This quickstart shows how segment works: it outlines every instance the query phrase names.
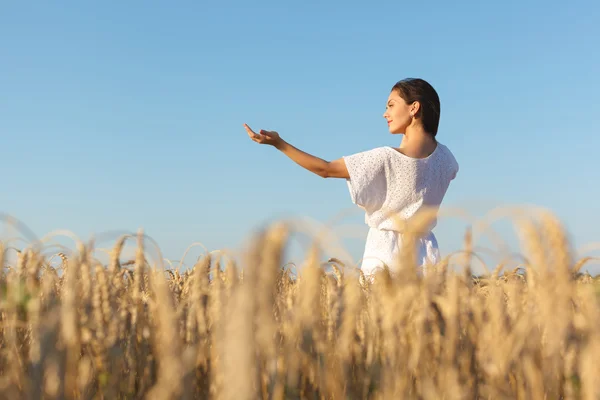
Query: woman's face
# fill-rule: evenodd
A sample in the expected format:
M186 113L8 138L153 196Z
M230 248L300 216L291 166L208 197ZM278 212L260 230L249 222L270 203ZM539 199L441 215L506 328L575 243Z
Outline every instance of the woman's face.
M408 105L395 90L390 93L386 106L386 110L383 116L387 121L388 123L389 132L393 134L401 134L405 133L406 129L412 122L411 109L411 105Z

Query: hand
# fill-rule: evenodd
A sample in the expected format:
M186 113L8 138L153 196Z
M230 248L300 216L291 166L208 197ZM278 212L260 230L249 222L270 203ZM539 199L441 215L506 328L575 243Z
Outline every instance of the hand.
M279 135L276 131L268 131L262 130L258 133L256 133L246 124L243 125L247 132L249 137L255 142L260 144L264 144L271 145L276 147L280 144L282 140Z

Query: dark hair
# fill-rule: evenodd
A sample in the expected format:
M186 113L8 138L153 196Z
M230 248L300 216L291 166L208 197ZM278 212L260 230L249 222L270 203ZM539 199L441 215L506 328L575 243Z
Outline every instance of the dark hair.
M408 105L416 101L420 102L420 108L415 116L420 118L425 131L435 137L437 133L440 116L440 103L438 95L434 88L425 80L417 78L409 78L398 81L393 87L392 93L395 89Z

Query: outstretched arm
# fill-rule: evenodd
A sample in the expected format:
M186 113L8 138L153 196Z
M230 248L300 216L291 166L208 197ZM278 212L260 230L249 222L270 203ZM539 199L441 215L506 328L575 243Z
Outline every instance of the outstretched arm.
M279 150L300 166L324 178L340 178L349 179L349 174L345 162L342 158L329 162L300 150L283 140L276 131L267 131L261 130L260 133L255 133L248 125L244 124L245 129L252 140L258 143L271 145Z
M275 147L299 165L308 170L324 178L350 178L346 167L345 162L342 158L329 162L300 150L281 139Z

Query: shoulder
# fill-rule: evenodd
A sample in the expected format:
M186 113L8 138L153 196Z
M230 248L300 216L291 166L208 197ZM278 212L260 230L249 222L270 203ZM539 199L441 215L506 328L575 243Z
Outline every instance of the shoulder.
M377 147L347 155L342 157L351 177L353 174L362 173L372 175L378 174L379 173L386 168L385 166L390 158L388 150L384 147Z
M447 146L443 144L438 142L439 151L440 159L441 163L449 167L448 169L453 172L454 177L459 169L459 165L457 160L453 153Z
M452 151L447 146L442 143L438 142L439 152L443 157L445 159L449 161L453 161L456 162L456 159Z
M389 147L382 146L362 151L352 154L343 157L347 160L358 160L365 161L370 160L372 161L383 160L389 157Z

